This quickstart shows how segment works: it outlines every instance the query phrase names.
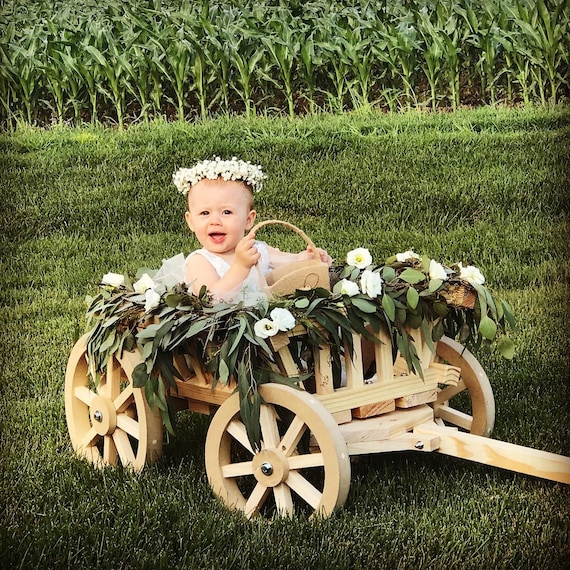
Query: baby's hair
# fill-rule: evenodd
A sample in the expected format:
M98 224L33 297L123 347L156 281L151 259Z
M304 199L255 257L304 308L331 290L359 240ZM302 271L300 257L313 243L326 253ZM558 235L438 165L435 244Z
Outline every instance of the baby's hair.
M240 181L250 188L252 192L258 192L262 189L263 181L266 177L259 165L255 165L248 161L240 160L233 156L231 160L223 160L219 157L216 157L212 160L205 160L198 163L191 168L180 168L173 175L173 181L179 192L186 196L192 187L204 178L213 180L220 178L227 181L230 180Z

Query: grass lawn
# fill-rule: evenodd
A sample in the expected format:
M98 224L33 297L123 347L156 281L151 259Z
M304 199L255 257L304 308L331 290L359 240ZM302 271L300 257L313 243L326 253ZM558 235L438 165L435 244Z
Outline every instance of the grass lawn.
M490 286L513 306L518 318L515 360L507 362L495 354L477 354L493 385L497 409L494 438L569 456L569 283L570 109L483 110L441 114L315 116L303 119L220 119L197 124L151 123L121 132L94 128L42 130L24 129L0 136L1 215L0 328L0 568L9 568L403 568L565 568L570 554L570 488L558 484L435 454L397 453L361 457L353 463L350 493L344 508L326 520L246 520L239 514L228 512L215 498L206 481L203 446L209 418L185 412L178 415L175 437L170 437L162 460L137 475L120 468L97 470L75 457L68 438L63 400L65 364L74 341L84 327L85 297L108 271L135 273L140 266L157 267L163 258L197 247L183 223L184 201L170 181L174 169L216 154L260 162L269 177L256 202L260 219L280 218L298 225L338 260L356 246L368 247L376 261L409 248L448 263L460 260L480 266ZM299 249L299 237L275 227L260 236L283 249Z

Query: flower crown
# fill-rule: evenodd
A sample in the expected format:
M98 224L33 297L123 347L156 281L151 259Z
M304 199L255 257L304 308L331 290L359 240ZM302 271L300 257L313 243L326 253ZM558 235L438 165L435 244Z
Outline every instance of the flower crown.
M254 165L248 161L238 160L235 156L230 160L223 160L219 157L215 157L214 160L205 160L196 164L191 168L180 168L173 175L173 181L179 192L186 196L193 185L194 185L204 178L214 180L220 177L225 180L240 180L249 185L254 192L259 192L262 188L262 182L266 177L259 165Z

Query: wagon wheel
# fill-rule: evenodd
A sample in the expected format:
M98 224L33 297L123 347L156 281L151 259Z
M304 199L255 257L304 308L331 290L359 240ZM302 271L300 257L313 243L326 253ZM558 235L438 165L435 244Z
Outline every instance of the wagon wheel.
M95 386L89 376L86 355L87 339L88 335L84 335L73 348L68 363L65 384L65 403L67 424L73 447L78 455L99 466L122 464L138 471L161 456L162 442L162 421L159 415L152 412L146 401L142 389L133 387L132 378L133 368L140 362L138 352L124 352L121 357L116 355L110 358L106 372L102 374L99 384Z
M253 452L240 416L238 394L234 394L221 406L212 419L206 438L206 471L213 490L229 507L243 511L248 518L258 513L269 516L273 513L289 517L296 511L315 513L326 516L345 503L350 483L350 462L345 442L336 422L322 404L308 393L277 384L265 384L258 388L265 404L261 406L260 419L262 438L261 450Z
M437 344L436 354L438 360L461 368L461 376L457 386L448 386L439 393L437 401L433 404L436 418L445 423L465 430L475 435L490 436L494 425L495 415L495 404L492 389L486 373L475 357L459 343L447 337L443 337ZM454 405L470 408L467 412L458 410Z

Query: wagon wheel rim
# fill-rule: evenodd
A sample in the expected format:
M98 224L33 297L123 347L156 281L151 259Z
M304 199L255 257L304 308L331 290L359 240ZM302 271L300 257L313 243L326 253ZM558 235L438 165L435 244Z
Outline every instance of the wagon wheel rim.
M212 490L228 507L242 511L249 518L257 514L291 516L300 510L326 517L345 503L350 483L350 461L342 434L332 416L316 398L305 392L277 384L268 384L258 387L264 402L260 411L260 424L262 436L261 449L255 452L250 445L244 425L240 418L238 393L231 396L215 414L208 430L206 441L206 470Z
M457 427L475 435L489 437L493 430L495 418L495 403L492 388L484 370L473 354L456 341L444 336L437 344L436 355L437 359L461 369L460 379L457 386L448 386L439 392L437 400L433 405L436 419L445 424ZM466 393L469 397L470 413L461 411L454 406L454 398L459 398Z
M89 376L86 356L88 335L84 335L74 346L68 362L65 385L65 398L66 418L71 441L76 454L101 467L120 464L136 471L142 470L145 464L153 462L162 454L162 422L158 414L153 413L145 399L142 389L133 387L132 372L139 361L138 352L125 352L120 356L114 355L110 357L106 370L96 386Z

